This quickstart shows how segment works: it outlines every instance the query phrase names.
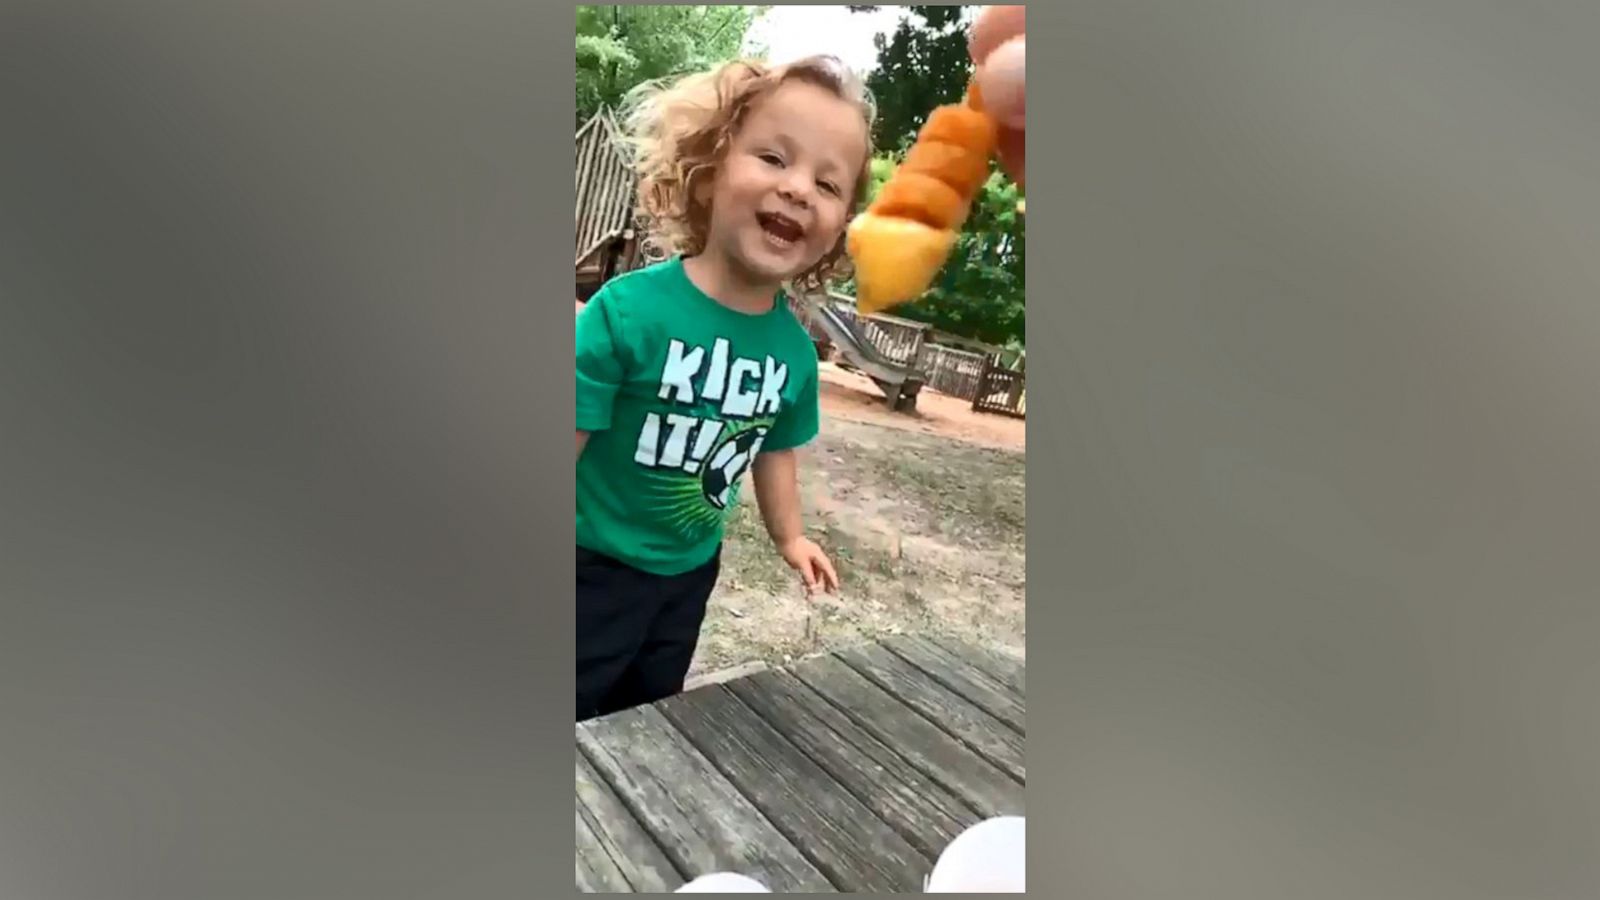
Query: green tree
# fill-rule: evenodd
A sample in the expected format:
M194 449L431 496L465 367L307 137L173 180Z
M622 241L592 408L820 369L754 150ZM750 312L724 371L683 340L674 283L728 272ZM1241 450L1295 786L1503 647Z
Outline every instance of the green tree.
M910 305L901 315L930 323L941 330L998 345L1025 346L1025 234L1017 205L1022 196L1016 184L997 172L990 177L974 204L949 260L931 289L918 303Z
M702 70L739 55L749 27L767 7L748 6L579 6L576 13L576 90L577 122L581 125L602 106L616 108L629 90L649 80Z
M934 107L960 101L973 73L967 46L966 24L971 19L964 6L910 6L892 36L876 35L877 68L868 75L867 84L878 106L878 116L874 131L876 146L904 150ZM851 7L859 11L871 11L878 7Z

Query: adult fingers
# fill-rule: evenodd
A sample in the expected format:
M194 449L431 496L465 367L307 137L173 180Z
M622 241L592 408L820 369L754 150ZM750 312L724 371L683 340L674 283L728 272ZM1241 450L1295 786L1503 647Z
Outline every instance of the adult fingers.
M994 48L976 68L974 75L986 110L1005 126L1019 129L1025 127L1025 70L1026 36L1018 36Z
M999 135L998 156L1002 169L1020 185L1025 186L1024 170L1025 142L1025 132L1019 129L1002 128Z
M983 9L976 19L969 35L969 53L976 65L982 65L994 48L1025 33L1025 6L990 6Z

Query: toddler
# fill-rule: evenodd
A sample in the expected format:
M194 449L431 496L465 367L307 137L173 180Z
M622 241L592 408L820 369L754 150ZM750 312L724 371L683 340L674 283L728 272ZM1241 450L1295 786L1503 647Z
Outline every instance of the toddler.
M643 206L677 254L666 261L611 279L583 308L576 322L577 505L577 718L584 719L660 699L681 691L719 568L724 521L748 471L762 518L777 551L809 590L837 590L837 576L826 554L803 534L795 452L818 433L818 369L814 346L781 294L785 284L820 288L844 262L843 231L866 191L872 109L860 80L831 57L816 57L777 67L741 61L640 94L627 120Z

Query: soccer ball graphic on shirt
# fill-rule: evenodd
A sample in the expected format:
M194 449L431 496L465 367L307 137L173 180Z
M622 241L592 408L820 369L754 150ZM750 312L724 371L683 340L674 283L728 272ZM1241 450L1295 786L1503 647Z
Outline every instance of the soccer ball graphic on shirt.
M740 478L759 452L761 444L768 432L768 427L756 426L739 432L727 438L710 453L701 475L701 485L706 500L719 510L725 510L730 502L732 493Z

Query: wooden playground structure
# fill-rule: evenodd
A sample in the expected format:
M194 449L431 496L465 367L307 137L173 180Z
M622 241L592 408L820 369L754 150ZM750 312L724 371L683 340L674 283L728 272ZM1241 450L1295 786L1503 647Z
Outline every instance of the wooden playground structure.
M576 229L575 268L576 294L580 302L585 300L610 278L654 260L647 259L643 225L635 211L636 202L633 177L621 148L620 131L609 110L602 110L576 132L575 195L575 221Z

